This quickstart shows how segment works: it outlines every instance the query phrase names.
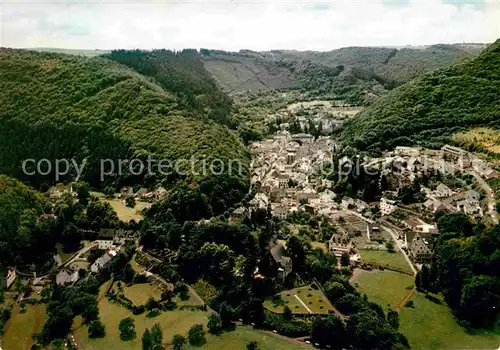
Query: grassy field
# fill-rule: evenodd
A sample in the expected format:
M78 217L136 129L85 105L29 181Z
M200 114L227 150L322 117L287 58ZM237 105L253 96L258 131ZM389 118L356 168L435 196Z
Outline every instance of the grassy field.
M116 199L111 199L105 198L104 194L97 192L91 192L91 194L99 198L101 201L109 203L115 211L121 221L128 222L134 220L137 222L142 220L143 218L141 211L149 205L149 203L142 202L140 201L136 201L136 206L133 208L127 207L124 200Z
M308 286L286 291L279 293L281 299L269 299L264 302L264 307L272 311L280 313L283 312L284 307L288 306L294 314L309 314L309 310L314 314L328 314L328 311L332 309L326 297L321 290L316 290ZM296 298L300 298L307 308Z
M141 349L141 338L146 328L151 328L155 323L159 323L163 331L163 336L165 341L169 341L176 334L182 334L186 336L189 329L192 325L200 323L206 326L207 323L208 313L200 311L183 310L179 310L163 312L155 318L148 318L143 314L135 317L130 311L119 305L110 302L104 297L99 304L100 318L106 328L106 337L99 339L89 339L86 325L76 329L77 341L82 349L89 350L116 349L124 350L129 349ZM120 320L127 317L132 317L135 321L136 330L137 336L134 340L125 342L120 340L118 327Z
M372 263L394 268L411 273L412 271L406 260L402 254L397 252L391 253L387 251L383 250L360 250L360 254L362 258L364 263L368 264Z
M22 313L16 311L20 309L15 309L9 322L5 333L1 341L2 349L8 349L29 350L34 342L32 338L33 334L38 333L45 322L46 316L46 310L45 305L26 305L26 312Z
M473 128L463 132L454 135L454 138L458 141L479 145L483 147L487 151L493 153L500 154L500 130L484 127L479 127L477 128Z
M257 341L259 350L286 350L313 349L313 347L309 345L300 343L293 340L264 331L254 329L248 326L241 327L237 327L234 331L225 332L218 336L207 335L207 342L201 349L211 350L230 349L245 349L247 344L251 341ZM200 349L191 346L187 346L183 349L190 350ZM170 339L165 340L170 341Z
M384 271L377 270L371 271L367 271L358 269L355 273L356 277L352 282L358 291L367 295L369 299L377 303L386 310L389 308L394 309L410 292L414 285L414 277L403 274L386 270Z
M159 300L161 296L162 292L157 286L147 283L142 283L140 284L135 284L129 287L125 286L123 287L123 291L124 295L134 303L134 305L143 305L147 302L150 297L154 298L155 300Z
M439 304L426 298L424 294L416 293L411 299L414 303L414 308L402 308L400 314L400 330L408 339L412 349L420 350L433 349L497 349L500 344L500 330L495 334L492 332L479 332L476 334L467 333L455 320L450 310L445 303Z

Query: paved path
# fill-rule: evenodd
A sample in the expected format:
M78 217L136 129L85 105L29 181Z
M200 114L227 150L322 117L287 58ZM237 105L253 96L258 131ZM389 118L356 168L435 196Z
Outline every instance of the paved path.
M294 296L303 306L311 315L312 313L312 312L304 302L295 294L294 295Z
M386 226L382 226L383 229L390 233L391 236L395 244L398 249L403 255L414 274L414 275L418 274L413 264L406 253L401 247L401 243L398 239L398 237L394 230Z

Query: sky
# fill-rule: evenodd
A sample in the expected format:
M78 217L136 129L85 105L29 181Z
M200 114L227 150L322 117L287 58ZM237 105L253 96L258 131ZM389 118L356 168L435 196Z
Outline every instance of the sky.
M202 0L161 1L157 0L106 0L34 1L0 0L1 21L0 46L24 48L44 47L74 49L96 49L139 48L143 49L164 48L171 49L194 48L209 48L235 51L241 49L261 50L280 49L315 50L329 50L349 46L389 46L422 45L441 43L474 42L488 43L500 38L500 0L445 1L441 0L342 0L318 2L314 1Z

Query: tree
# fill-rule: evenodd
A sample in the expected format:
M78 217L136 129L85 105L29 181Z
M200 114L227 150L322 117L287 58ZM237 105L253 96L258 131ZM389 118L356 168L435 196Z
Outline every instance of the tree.
M417 272L417 274L415 278L415 284L417 288L417 289L426 291L427 292L429 291L431 284L430 277L430 273L429 269L427 265L423 265L421 270Z
M228 328L231 326L233 318L234 318L234 309L225 301L220 304L219 309L219 314L221 318L222 326L224 328Z
M162 349L162 344L163 336L162 331L158 323L157 323L150 329L152 330L146 329L145 331L142 338L142 349L145 350L155 350Z
M348 253L346 252L342 254L340 260L341 265L345 267L350 265L350 257Z
M151 329L151 338L154 350L161 349L162 347L163 338L163 334L160 325L156 322Z
M346 287L342 284L338 282L328 282L325 286L325 292L329 300L335 301L345 295L347 291Z
M152 297L150 297L147 301L145 305L145 308L150 311L154 309L159 307L159 302L155 299Z
M388 251L388 252L393 253L394 251L394 243L392 239L389 239L390 240L386 241L386 244L385 245Z
M399 326L399 315L396 311L390 310L387 315L387 320L389 324L390 325L396 330L398 330Z
M205 344L206 343L205 332L202 325L200 324L196 324L191 327L188 333L188 341L190 345L194 346L199 347Z
M327 317L318 316L314 318L311 327L311 338L314 343L319 343L323 347L329 346L335 349L340 349L344 348L347 343L348 345L344 324L338 317L331 315Z
M209 333L214 334L219 334L222 328L222 325L221 318L218 314L212 313L209 317L207 326Z
M88 335L90 339L101 338L105 336L105 327L100 320L94 320L89 323L88 330Z
M136 336L134 320L130 317L129 317L122 319L119 324L120 338L123 341L129 341L135 338Z
M172 341L172 345L174 350L181 350L184 345L186 344L186 340L184 336L177 334L173 336Z
M293 316L291 309L286 305L285 306L283 312L283 317L287 320L291 320Z
M136 202L134 198L135 197L127 197L125 201L126 206L130 208L134 208L136 206Z
M258 343L255 341L251 341L247 343L246 348L248 350L258 350Z
M145 350L152 350L153 348L152 343L151 334L150 330L146 328L143 334L142 339L142 349Z

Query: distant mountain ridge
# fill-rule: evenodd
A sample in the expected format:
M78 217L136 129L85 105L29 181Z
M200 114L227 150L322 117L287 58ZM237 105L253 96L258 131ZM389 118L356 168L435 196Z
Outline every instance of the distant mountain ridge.
M298 89L309 95L324 95L354 103L364 103L366 95L370 93L379 96L423 73L448 66L462 59L468 59L477 55L487 45L479 44L441 44L420 48L348 47L325 52L310 51L276 50L259 52L248 50L241 50L237 52L229 52L218 50L201 49L200 52L206 68L229 94L286 89Z

